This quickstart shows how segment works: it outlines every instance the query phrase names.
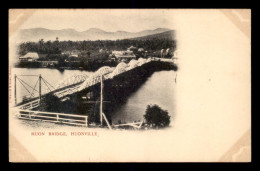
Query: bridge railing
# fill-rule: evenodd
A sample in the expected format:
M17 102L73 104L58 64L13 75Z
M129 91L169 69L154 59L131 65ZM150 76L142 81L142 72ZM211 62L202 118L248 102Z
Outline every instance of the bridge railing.
M57 113L51 112L46 112L38 111L26 110L18 109L17 108L16 113L20 119L33 120L43 121L48 122L59 123L72 125L83 126L87 127L88 125L88 120L87 122L88 116L83 116L72 114Z
M35 108L39 106L40 100L38 99L33 101L32 101L22 105L18 106L18 108L23 110L27 110Z
M135 128L140 129L142 125L144 122L142 121L140 122L127 123L121 124L116 124L111 126L116 127L118 128L124 126L130 126Z

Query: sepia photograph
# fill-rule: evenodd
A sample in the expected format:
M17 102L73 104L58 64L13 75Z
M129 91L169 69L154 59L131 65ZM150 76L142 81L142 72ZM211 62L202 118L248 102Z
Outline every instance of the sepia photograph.
M169 9L9 9L9 152L9 162L16 162L250 162L251 151L250 72L250 23L250 10L229 10L213 9L209 10Z

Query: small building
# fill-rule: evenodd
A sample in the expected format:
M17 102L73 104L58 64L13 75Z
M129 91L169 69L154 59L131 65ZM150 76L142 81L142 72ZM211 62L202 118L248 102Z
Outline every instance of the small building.
M68 57L71 58L78 58L78 54L72 54Z
M160 53L160 57L163 58L164 58L165 54L165 49L161 49Z
M60 54L65 55L69 55L67 56L74 55L78 55L80 52L77 50L67 50L69 51L64 51Z
M26 55L19 57L19 60L22 61L31 61L29 62L35 61L39 59L39 57L38 53L34 52L28 52Z
M70 55L70 52L66 51L65 51L60 54L64 55Z
M167 48L165 53L166 53L167 56L170 52L170 48Z
M131 51L136 51L138 49L136 47L132 46L131 46L126 50Z
M130 50L126 51L112 51L112 56L115 56L117 59L122 60L127 60L136 59L136 57L134 53L132 52L134 51L128 51Z
M65 62L69 62L78 61L79 59L78 58L78 54L73 54L69 55L68 59L65 60Z
M139 52L144 52L144 49L143 48L139 48L138 51Z

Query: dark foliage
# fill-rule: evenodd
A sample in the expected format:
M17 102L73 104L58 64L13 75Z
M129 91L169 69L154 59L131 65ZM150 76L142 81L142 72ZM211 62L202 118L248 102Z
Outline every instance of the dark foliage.
M40 111L55 112L61 112L60 107L61 103L59 98L52 94L48 94L44 96L41 100L41 102L38 110Z
M170 122L170 116L168 115L168 111L162 109L157 105L148 105L144 117L148 125L149 125L153 128L157 127L161 128L164 127L169 126Z
M37 42L24 42L19 45L18 54L20 55L24 55L28 52L36 52L42 54L60 54L64 51L76 51L80 52L79 56L91 59L92 57L96 57L98 54L102 58L107 57L106 53L108 53L114 50L125 50L132 45L138 48L143 48L149 52L157 51L162 49L166 49L170 47L175 51L176 45L176 41L171 39L152 38L154 39L138 40L128 40L130 39L111 41L113 40L81 41L48 41L46 42L42 39ZM100 54L96 52L104 48L105 52Z

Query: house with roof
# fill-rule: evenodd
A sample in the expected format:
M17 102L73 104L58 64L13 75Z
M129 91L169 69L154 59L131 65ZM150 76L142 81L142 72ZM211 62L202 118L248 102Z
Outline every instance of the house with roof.
M78 62L79 60L78 54L73 54L69 55L67 59L65 59L65 62Z
M139 48L138 51L139 52L144 52L144 49L143 48Z
M19 60L22 61L28 61L33 62L31 61L36 61L40 58L39 57L38 53L34 52L28 52L26 55L19 57Z
M112 51L112 56L113 56L119 60L127 60L136 59L136 55L132 52L134 51L128 51L130 50L126 51Z
M131 46L130 47L126 49L129 51L136 51L137 49L137 47Z
M99 49L99 53L101 53L105 52L105 49L104 51L101 47L101 49Z

